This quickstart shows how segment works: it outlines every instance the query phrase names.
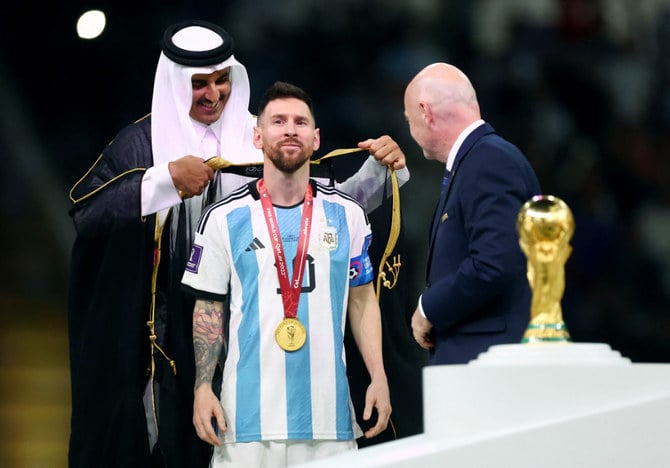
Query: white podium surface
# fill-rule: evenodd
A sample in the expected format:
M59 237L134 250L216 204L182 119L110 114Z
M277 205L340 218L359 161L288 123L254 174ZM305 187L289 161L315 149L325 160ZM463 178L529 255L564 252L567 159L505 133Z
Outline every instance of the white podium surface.
M424 408L424 433L307 464L302 467L404 467L419 468L442 467L627 467L670 467L670 364L634 364L604 343L533 343L494 346L466 365L428 366L423 372Z

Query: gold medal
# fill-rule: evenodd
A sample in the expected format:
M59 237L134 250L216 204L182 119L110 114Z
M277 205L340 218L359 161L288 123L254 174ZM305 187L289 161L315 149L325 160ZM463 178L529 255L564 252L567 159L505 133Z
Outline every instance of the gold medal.
M306 340L306 331L303 325L295 318L285 318L278 326L275 332L275 338L279 346L286 351L294 351L301 348L304 344Z

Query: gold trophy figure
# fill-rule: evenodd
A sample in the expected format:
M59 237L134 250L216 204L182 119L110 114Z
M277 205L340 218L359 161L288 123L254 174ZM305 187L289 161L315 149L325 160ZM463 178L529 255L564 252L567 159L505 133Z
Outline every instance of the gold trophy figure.
M527 259L527 277L532 291L531 312L531 319L521 343L548 342L571 342L570 337L562 317L561 301L565 287L565 277L564 266L572 251L569 242L574 232L575 226L572 212L565 202L553 195L536 195L525 203L518 212L517 227L520 237L519 244Z

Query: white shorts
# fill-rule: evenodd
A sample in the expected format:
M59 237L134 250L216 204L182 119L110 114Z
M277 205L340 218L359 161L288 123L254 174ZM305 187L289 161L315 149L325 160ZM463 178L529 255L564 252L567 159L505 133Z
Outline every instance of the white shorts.
M254 467L263 468L280 468L312 461L332 456L353 450L357 450L357 443L354 439L342 441L332 440L297 440L265 441L230 443L215 448L210 465L211 468L233 467L244 468Z

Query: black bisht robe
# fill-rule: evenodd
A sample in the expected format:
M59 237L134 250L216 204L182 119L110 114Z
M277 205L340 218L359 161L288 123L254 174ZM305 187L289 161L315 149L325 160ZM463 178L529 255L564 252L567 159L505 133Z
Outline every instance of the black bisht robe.
M423 411L422 368L428 364L428 352L418 346L412 336L410 321L416 306L417 292L411 290L412 277L417 274L414 255L401 227L397 243L387 261L392 265L394 256L399 255L401 265L397 284L391 289L380 286L379 301L381 311L383 356L389 386L392 410L389 426L384 432L371 439L360 437L357 442L360 448L423 433ZM370 382L369 375L347 324L344 342L347 360L347 370L352 400L358 422L364 432L375 424L376 416L374 411L370 421L364 421L362 417L365 405L365 393ZM369 252L375 275L374 286L376 287L380 263L389 238L392 215L393 202L390 197L385 197L381 206L369 213L373 237ZM334 178L339 181L347 179L359 168L362 161L358 154L349 155L328 160ZM402 186L400 190L401 201L405 199ZM391 278L387 270L387 280Z
M193 298L181 294L180 281L189 252L178 244L174 252L170 252L170 221L165 222L157 287L156 328L162 330L163 338L159 345L176 365L176 376L168 360L159 353L154 352L158 442L154 451L150 451L145 412L142 397L151 372L149 328L155 221L155 214L142 219L140 211L140 186L145 170L153 165L150 117L124 128L104 151L92 169L80 180L70 194L74 204L70 212L78 234L72 249L70 278L68 288L68 323L71 370L72 407L71 431L68 460L70 468L135 467L208 467L211 447L198 438L192 424L194 365L192 342L192 322Z

